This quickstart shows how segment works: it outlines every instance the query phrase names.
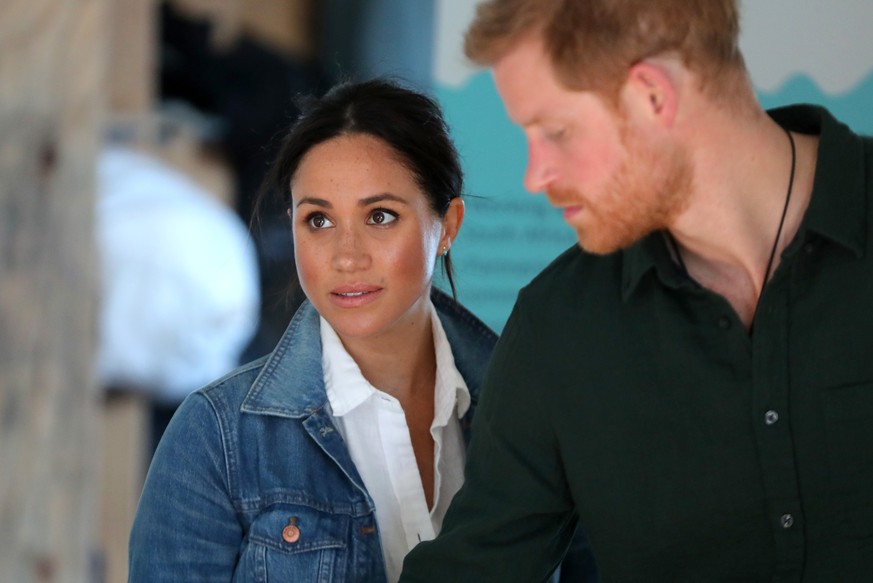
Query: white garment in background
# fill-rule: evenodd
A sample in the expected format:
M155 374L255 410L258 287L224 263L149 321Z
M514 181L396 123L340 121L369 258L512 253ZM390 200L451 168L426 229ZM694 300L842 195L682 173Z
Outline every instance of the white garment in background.
M221 376L239 364L239 355L251 338L258 323L260 297L256 254L242 219L191 180L154 157L123 148L108 148L101 153L98 169L98 195L96 211L96 238L102 261L102 285L98 374L103 386L121 386L145 391L159 400L178 403L191 391Z
M455 367L451 349L435 310L431 304L431 317L437 362L434 419L430 429L435 443L434 504L432 509L428 509L404 412L396 399L372 386L363 376L358 366L345 349L336 333L325 320L321 319L322 356L326 389L333 419L374 502L389 583L395 583L399 578L404 557L418 542L433 539L440 530L449 503L462 485L465 448L460 421L470 406L470 396L465 381Z

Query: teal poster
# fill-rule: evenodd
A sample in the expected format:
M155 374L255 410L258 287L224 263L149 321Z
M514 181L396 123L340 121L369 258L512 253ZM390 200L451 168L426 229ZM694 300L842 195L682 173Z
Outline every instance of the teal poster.
M453 251L459 299L496 330L502 329L519 289L563 250L576 242L573 233L542 196L527 193L521 184L526 162L526 146L522 132L508 121L489 73L471 66L462 54L463 32L473 17L476 3L469 0L436 0L434 86L460 150L466 175L467 219ZM741 44L748 68L762 105L768 108L793 103L817 103L828 107L837 117L861 133L873 134L873 37L869 30L873 17L873 3L868 0L760 0L743 2Z

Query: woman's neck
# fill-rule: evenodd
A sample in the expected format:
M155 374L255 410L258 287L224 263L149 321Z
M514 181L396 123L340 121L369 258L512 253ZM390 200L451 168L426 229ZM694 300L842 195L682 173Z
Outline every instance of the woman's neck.
M432 326L429 311L410 322L405 322L395 329L377 338L357 339L341 338L344 346L355 361L367 381L378 389L396 398L402 403L418 399L423 391L432 401L436 370L436 360Z

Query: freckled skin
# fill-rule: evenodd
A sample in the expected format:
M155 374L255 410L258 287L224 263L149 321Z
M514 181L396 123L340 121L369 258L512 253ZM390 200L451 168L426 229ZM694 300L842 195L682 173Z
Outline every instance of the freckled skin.
M302 288L321 315L331 324L345 344L361 341L385 340L389 342L424 327L429 329L427 305L436 257L444 235L442 222L432 209L413 176L387 144L369 135L352 134L337 137L313 147L303 158L292 180L292 220L296 262ZM337 291L354 293L367 292L360 296L339 297Z
M427 504L432 505L434 482L434 444L430 431L434 413L433 391L436 368L429 307L431 282L437 255L456 235L463 216L463 204L458 197L451 202L445 219L436 214L410 172L388 145L369 135L354 134L335 137L314 147L304 156L291 182L293 236L298 274L304 293L337 333L369 382L398 399L405 414Z

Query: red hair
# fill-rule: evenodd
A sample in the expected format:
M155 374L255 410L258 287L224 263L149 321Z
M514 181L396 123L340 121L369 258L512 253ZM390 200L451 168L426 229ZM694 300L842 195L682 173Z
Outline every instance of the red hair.
M702 89L717 98L730 93L738 72L745 74L745 66L738 46L739 28L738 0L488 0L478 6L476 16L465 36L465 52L469 58L480 65L490 66L518 42L533 36L540 37L558 80L569 89L592 90L613 98L625 80L629 67L643 59L663 54L675 54L697 75Z

